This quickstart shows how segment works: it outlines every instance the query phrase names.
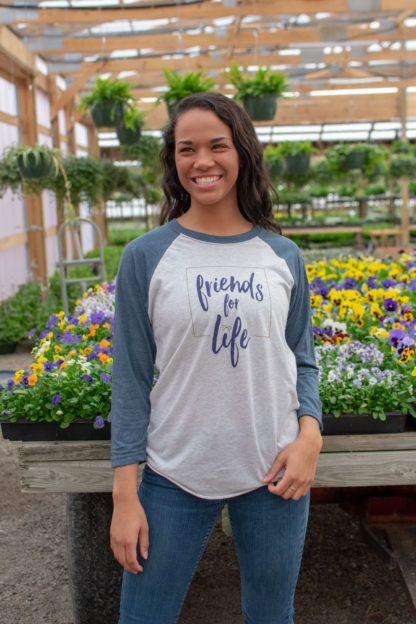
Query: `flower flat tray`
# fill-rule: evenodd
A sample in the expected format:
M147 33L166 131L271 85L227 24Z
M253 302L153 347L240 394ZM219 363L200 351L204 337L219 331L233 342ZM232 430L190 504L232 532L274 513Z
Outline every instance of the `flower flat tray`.
M94 429L92 421L75 421L68 427L63 429L59 426L60 422L45 422L23 421L14 422L6 421L0 422L3 438L13 441L60 441L83 440L109 440L111 437L111 427L110 423L105 423L103 428L99 429Z
M406 414L392 412L386 414L386 420L375 419L369 414L342 414L338 417L328 414L323 414L323 431L324 435L362 434L383 433L399 433L404 431L406 424Z

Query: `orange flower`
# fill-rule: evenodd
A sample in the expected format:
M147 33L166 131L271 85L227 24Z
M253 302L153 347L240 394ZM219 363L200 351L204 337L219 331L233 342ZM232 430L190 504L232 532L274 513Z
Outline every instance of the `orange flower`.
M98 356L100 360L103 364L109 361L109 359L110 359L108 355L103 353L99 353Z
M101 348L105 348L110 346L110 342L105 339L103 339L99 344L99 345Z
M32 375L28 377L28 382L30 386L34 386L37 381L37 377L36 374L32 374Z
M108 322L105 323L101 326L109 331L111 330L110 325L109 326Z
M67 362L64 362L60 365L59 370L59 371L66 367L68 365Z

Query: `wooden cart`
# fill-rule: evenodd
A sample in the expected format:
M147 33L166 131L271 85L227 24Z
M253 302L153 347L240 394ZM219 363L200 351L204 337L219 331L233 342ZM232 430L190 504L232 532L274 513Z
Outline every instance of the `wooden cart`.
M116 622L121 578L120 568L113 558L108 545L108 534L112 505L111 497L112 475L110 464L110 443L106 441L76 441L70 442L31 442L19 443L19 464L22 490L33 492L65 492L68 496L68 547L71 587L73 596L75 624L99 624ZM383 556L395 561L402 574L416 614L416 431L407 430L403 433L385 434L324 436L324 443L312 491L312 502L337 502L346 509L361 514L365 530Z

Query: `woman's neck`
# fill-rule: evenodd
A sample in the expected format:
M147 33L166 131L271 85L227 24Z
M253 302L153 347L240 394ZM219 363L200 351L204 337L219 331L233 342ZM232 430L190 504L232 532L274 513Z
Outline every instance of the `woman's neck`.
M197 211L193 211L191 207L187 212L177 218L178 223L184 227L191 230L207 234L221 236L229 236L241 234L249 231L253 228L253 224L243 217L240 212L231 214L220 213L214 210L210 212L206 208L203 213Z

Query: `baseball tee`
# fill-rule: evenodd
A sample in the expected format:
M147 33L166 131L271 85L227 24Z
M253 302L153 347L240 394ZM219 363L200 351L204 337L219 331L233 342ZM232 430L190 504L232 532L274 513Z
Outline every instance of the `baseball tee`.
M189 230L173 220L131 242L124 251L117 276L116 287L112 413L112 467L146 461L153 470L192 494L206 499L222 499L246 493L263 485L262 480L278 454L298 436L299 417L307 414L322 422L311 321L309 285L299 248L289 239L258 227L237 236L216 236ZM155 367L159 372L157 383L153 385Z

